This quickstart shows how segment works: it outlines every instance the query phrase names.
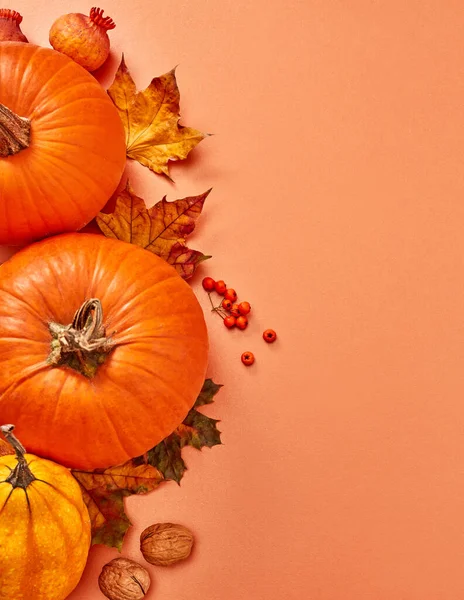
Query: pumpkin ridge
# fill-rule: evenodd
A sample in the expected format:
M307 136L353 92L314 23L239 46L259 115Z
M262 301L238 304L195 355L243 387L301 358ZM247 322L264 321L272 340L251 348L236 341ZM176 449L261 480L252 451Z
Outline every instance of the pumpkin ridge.
M2 514L8 502L14 491L14 488L12 487L4 503L0 509L0 515Z
M52 506L48 500L43 494L39 492L35 485L32 489L34 493L38 495L43 503L49 508L49 512L58 529L61 533L64 539L66 540L67 546L71 545L72 539L70 533L63 527L63 523L57 517L54 511L54 506ZM64 495L60 494L64 501L69 503L69 501ZM73 506L78 514L79 512L78 507L73 504ZM85 533L81 530L81 537ZM56 492L56 489L53 485L52 487Z
M84 102L88 103L92 100L92 103L100 103L104 106L106 103L106 97L95 96L90 98L83 99L82 97L77 97L73 100L69 101L63 106L58 106L47 111L44 111L45 114L38 115L33 119L37 124L40 121L41 128L47 125L47 120L55 118L56 113L63 112L71 107L74 109L74 104L81 104ZM55 125L51 124L49 129L60 129L60 127ZM88 84L83 82L82 84L83 90L87 89ZM63 117L70 119L70 116L64 114ZM54 96L54 100L56 100L57 96ZM76 119L77 124L78 119ZM70 111L71 113L74 111Z
M27 44L26 47L23 43L21 50L22 50L21 55L30 55L28 57L28 67L23 73L22 77L19 83L19 91L20 97L24 97L26 94L24 87L29 76L29 71L33 71L33 69L30 65L35 56L39 51L39 46L35 46L32 44ZM24 60L22 56L21 59Z
M119 258L118 266L113 275L112 283L115 289L121 289L121 285L118 285L118 279L120 279L124 282L124 270L126 262L133 263L134 259L134 254L140 250L139 248L128 243L124 243L127 247L127 251L124 256ZM131 295L131 290L140 284L138 280L134 280L130 286L122 285L123 292L119 294L119 298L123 303L124 306L132 302L132 300L138 296ZM111 312L107 316L107 322L112 313L118 313L121 309L119 301L113 303ZM113 296L114 292L108 287L104 292L97 294L101 299L102 304L106 304L105 299L106 294L109 293ZM103 255L98 257L99 261L96 265L95 271L99 270L100 272L104 270L104 265L100 262L105 260L105 254L101 254ZM143 274L148 277L151 272L159 270L159 267L154 266ZM151 290L155 284L152 286L147 286L146 290ZM123 300L129 296L131 298L128 302Z
M81 495L77 499L64 493L61 489L49 481L41 478L45 475L39 472L35 473L35 469L31 469L35 477L35 481L43 483L53 488L55 492L71 503L75 506L78 511L81 507L82 503ZM46 470L50 471L51 464L56 470L56 467L62 468L61 466L48 459L40 458L34 455L27 454L27 456L32 456L31 460L27 463L29 467L32 464L38 464L39 471L41 466L46 466ZM76 485L80 487L79 482L75 481ZM58 475L61 476L60 472Z
M0 300L3 293L9 296L21 305L29 314L33 319L42 324L44 335L44 340L33 340L39 343L48 343L49 339L49 332L48 323L53 318L54 308L49 305L43 294L42 289L38 286L34 286L33 288L41 297L44 306L48 312L48 318L44 317L43 313L35 309L30 303L25 300L24 296L17 295L15 289L3 287L0 291ZM50 268L54 265L48 265L44 259L40 269L41 271L43 266L49 266L49 273L53 274L56 282L59 282L59 277L54 268ZM6 269L9 265L6 263L1 267ZM0 341L6 339L0 335ZM16 310L16 306L12 308ZM22 252L21 250L18 255ZM28 340L28 338L23 338Z
M162 280L156 281L151 284L141 288L135 295L131 290L139 285L139 281L134 281L131 287L123 286L124 293L124 297L130 296L130 300L124 302L123 307L115 303L113 306L113 312L117 314L125 307L129 304L131 309L133 305L139 304L143 296L152 294L156 290L158 293L163 291L163 287L174 279L178 280L178 275L173 267L171 266L171 272L169 276ZM115 279L124 267L125 260L134 261L134 253L140 252L140 250L144 250L144 248L137 246L130 246L128 243L130 250L123 261L121 261L115 274L114 279ZM159 271L159 265L154 265L152 269L147 270L145 273L146 277L149 277L150 273ZM121 277L123 281L125 280L124 272ZM123 300L123 294L119 297ZM115 334L115 340L119 339ZM167 263L164 264L168 267Z
M186 415L193 404L195 399L192 399L191 405L185 401L183 396L179 394L178 389L169 389L173 384L162 378L158 372L152 371L154 372L148 372L151 378L156 378L163 386L166 391L162 397L162 404L168 409L166 414L173 413L170 403L165 399L175 396L180 399L179 405L181 404L185 407L181 414L175 420L181 422ZM104 374L107 379L111 381L114 386L127 390L124 384L124 381L114 381L110 375L108 368ZM160 405L160 394L155 398L144 398L144 404L151 407L155 401ZM119 364L125 364L130 365L131 368L141 368L137 365L118 360ZM129 451L127 454L130 459L131 453ZM172 429L175 429L177 423L173 425ZM154 439L153 441L153 446L157 443ZM177 409L176 414L180 413ZM114 425L115 429L119 429Z
M37 45L28 58L28 68L23 72L23 76L20 83L20 93L25 94L23 87L25 84L29 88L28 80L31 72L33 73L36 71L37 67L35 63L39 62L40 63L42 59L37 57L37 54L41 54L43 49ZM35 95L29 99L28 113L31 120L35 120L35 110L34 106L37 102L37 100L54 79L60 74L63 69L62 65L57 71L55 71L52 77L48 79L46 85L38 89ZM34 46L28 43L29 49Z
M74 501L76 500L70 496L66 495L57 487L51 483L45 480L36 477L35 481L38 482L43 483L52 488L59 495L74 506L79 513L81 505L80 498L78 501ZM34 486L34 488L37 492L37 486Z
M70 192L65 190L59 180L51 176L51 172L56 169L60 169L61 173L65 173L76 182L86 186L86 189L93 193L98 189L98 183L88 174L83 174L77 165L72 165L66 162L61 153L57 152L51 152L51 148L47 148L44 152L46 153L43 157L44 162L46 161L50 164L51 169L47 171L47 176L54 185L60 186L62 192L66 193L68 201L73 203L73 205L79 208L79 201ZM59 165L66 167L64 171ZM81 216L84 220L87 217ZM40 146L40 142L36 145Z
M0 295L5 294L9 296L15 300L15 301L20 303L24 307L25 307L29 314L39 321L42 320L42 315L31 306L24 298L19 296L14 293L9 289L4 288L0 290Z
M121 448L124 453L127 460L132 458L131 451L127 450L121 439L118 429L114 423L114 422L108 411L106 404L101 401L99 396L97 396L100 401L100 405L102 409L107 421L111 426L114 432L116 438Z
M35 365L31 365L22 370L28 370L33 372L31 373L23 373L21 377L11 383L7 384L6 388L2 392L0 396L0 406L12 391L17 391L21 384L28 380L39 373L49 368L49 365L45 363L39 363Z
M30 228L31 224L31 215L30 211L25 210L25 204L23 195L22 194L15 199L15 204L11 203L3 203L4 211L4 219L6 223L12 222L12 217L16 211L17 211L25 217L27 228ZM22 190L24 187L24 171L20 171L20 172L16 179L15 184L18 187ZM17 157L20 159L23 157Z
M63 376L60 382L60 386L56 393L55 398L55 405L54 405L52 421L53 422L55 421L57 416L60 404L62 393L68 379L67 376Z
M92 275L91 279L88 284L86 293L86 297L92 297L97 296L101 299L102 305L106 305L105 299L108 288L106 285L104 290L97 290L101 275L105 270L104 262L106 254L104 244L98 246L98 248L94 258L91 271Z
M59 91L50 95L49 88L56 80L62 79L63 75L63 71L75 67L71 61L70 63L64 64L57 70L53 73L52 77L48 78L46 84L39 89L34 97L31 101L30 106L30 114L31 121L40 118L36 113L43 111L48 112L46 107L50 102L51 100L48 96L54 99L62 92L66 90L66 86L62 85ZM44 99L40 100L41 95L44 95ZM62 111L63 106L60 107Z
M59 220L59 229L62 230L65 226L62 214L53 206L51 198L44 192L46 189L45 182L43 182L41 177L35 177L36 173L32 173L32 169L24 169L22 172L26 184L24 187L27 192L27 198L29 206L34 208L35 214L39 215L46 229L48 221L45 214L53 213L55 217ZM41 201L37 203L36 199L40 192ZM45 206L48 206L49 211L43 212ZM34 190L34 195L31 191Z
M64 174L75 182L80 184L82 188L85 186L87 190L91 190L86 183L92 179L87 175L82 174L79 178L79 171L76 166L76 173L74 173L74 165L67 164L64 159L59 156L53 156L53 162L51 158L50 148L43 157L43 167L42 172L47 182L59 190L62 196L66 198L66 202L72 205L79 217L80 226L84 226L89 220L82 210L78 200L61 182L60 178L55 176L58 170L64 175ZM98 187L93 184L91 191L92 195ZM60 208L65 209L65 203ZM54 211L58 214L58 207ZM47 164L50 165L48 170L46 168ZM52 233L60 232L58 229ZM61 168L64 166L68 168L65 169Z
M77 199L68 191L64 188L59 178L52 177L50 173L59 169L61 174L65 174L76 183L78 182L83 188L85 184L87 190L91 190L92 194L97 190L98 186L90 175L79 170L78 166L73 164L67 163L65 159L58 154L52 154L49 147L42 158L44 163L48 162L51 168L46 171L48 181L51 181L55 187L59 187L62 194L65 194L68 202L72 204L78 211L81 217L83 227L90 219L85 216ZM92 183L91 188L88 187L88 183ZM62 168L64 165L65 169Z
M67 141L56 139L52 139L48 138L40 141L36 140L34 145L37 147L43 146L47 146L45 151L51 155L49 145L52 144L58 145L75 148L77 145ZM90 160L92 156L100 156L93 148L87 149L85 149L87 155ZM56 129L50 128L50 131L59 131ZM56 155L52 155L57 157L60 155L59 150Z

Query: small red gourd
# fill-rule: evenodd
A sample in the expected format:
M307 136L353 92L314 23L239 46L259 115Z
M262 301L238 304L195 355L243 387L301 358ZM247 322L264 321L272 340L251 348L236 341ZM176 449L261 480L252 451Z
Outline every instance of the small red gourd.
M17 11L9 9L0 9L0 41L9 41L28 42L28 40L21 30L20 25L23 19L23 17Z
M107 31L115 28L115 23L110 17L103 17L103 10L93 7L90 12L90 17L80 13L67 14L58 18L51 27L49 38L51 46L56 50L68 56L88 71L94 71L104 63L108 57L110 49L110 43Z
M49 238L20 251L0 267L0 421L15 423L28 450L67 466L90 469L120 464L149 450L171 433L183 420L194 403L204 383L208 354L208 338L203 312L190 286L164 260L137 246L98 235L75 233Z
M67 57L53 50L19 42L0 42L0 244L20 245L45 236L82 228L100 211L119 184L126 162L125 136L122 123L115 107L102 87L91 75Z

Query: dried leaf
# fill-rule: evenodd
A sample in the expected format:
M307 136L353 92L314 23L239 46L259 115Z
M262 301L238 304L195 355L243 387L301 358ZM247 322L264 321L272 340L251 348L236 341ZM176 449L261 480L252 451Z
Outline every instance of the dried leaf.
M186 237L195 229L195 223L202 211L204 203L211 190L200 195L169 202L164 198L150 209L146 208L145 201L136 195L128 182L125 190L121 192L116 201L114 212L109 214L101 213L96 218L97 223L104 235L141 246L159 256L175 267L179 274L185 279L191 278L198 264L211 257L186 247Z
M98 469L94 471L73 470L72 473L79 483L83 493L84 500L88 508L92 526L92 544L103 544L121 549L124 536L131 524L124 511L124 497L134 494L143 494L153 490L164 480L163 475L153 466L144 464L136 465L131 460L122 465L105 469Z
M113 492L109 492L104 488L96 488L88 492L81 486L84 501L88 509L92 527L92 545L97 544L102 544L110 547L114 547L121 551L124 538L127 531L130 527L131 523L124 511L124 498L130 494L124 490L120 490Z
M157 488L160 483L167 480L174 480L179 483L186 469L181 453L183 447L189 445L199 449L205 446L210 447L221 443L220 434L216 426L217 421L200 413L197 408L213 402L215 396L222 386L214 383L211 379L207 379L193 407L182 424L166 439L144 455L133 459L119 466L92 471L72 470L72 474L80 484L85 502L89 511L92 527L92 544L103 544L121 549L124 537L131 524L124 510L124 498L133 494L144 494Z
M108 90L109 95L118 110L125 129L127 156L135 160L159 174L163 173L169 177L168 160L184 160L189 153L206 135L197 130L179 125L180 113L180 96L175 74L175 69L159 77L154 78L144 91L137 92L136 86L122 57L114 82Z

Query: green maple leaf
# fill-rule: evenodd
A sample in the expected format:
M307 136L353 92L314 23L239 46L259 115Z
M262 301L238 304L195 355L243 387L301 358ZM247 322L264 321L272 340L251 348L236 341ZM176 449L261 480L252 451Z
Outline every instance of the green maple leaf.
M194 405L183 422L173 433L147 453L146 457L139 457L139 460L155 467L164 475L165 480L174 480L179 484L187 467L182 457L182 449L188 445L200 450L204 447L212 447L221 443L220 432L215 425L219 422L195 410L199 407L214 402L214 397L222 387L208 378L205 383Z

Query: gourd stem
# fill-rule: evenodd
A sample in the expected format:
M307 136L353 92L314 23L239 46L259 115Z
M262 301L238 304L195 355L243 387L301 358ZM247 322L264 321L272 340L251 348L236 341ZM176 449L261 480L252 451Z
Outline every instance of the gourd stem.
M113 347L111 336L106 337L106 331L103 322L103 314L101 302L95 297L84 302L75 314L72 323L68 325L64 325L56 323L50 323L49 328L52 338L51 345L52 349L47 362L53 366L69 366L83 375L90 378L95 375L99 365L102 364Z
M104 10L96 7L93 7L90 12L90 18L93 23L102 28L106 31L109 30L114 29L116 25L113 20L109 17L103 17Z
M2 104L0 104L0 157L5 157L16 154L21 151L29 147L31 139L31 121L24 117L19 116Z
M15 451L18 461L25 461L24 455L27 453L25 449L13 433L15 427L11 423L6 425L0 426L1 431L5 437L7 442L12 446Z
M14 425L10 424L0 426L0 430L4 435L8 443L12 446L15 452L18 463L6 480L11 484L13 488L19 487L25 489L26 489L29 484L36 479L29 467L25 458L26 450L13 433Z
M0 19L10 19L16 22L18 26L20 23L21 25L21 23L23 19L22 15L18 12L14 10L8 9L0 9Z

